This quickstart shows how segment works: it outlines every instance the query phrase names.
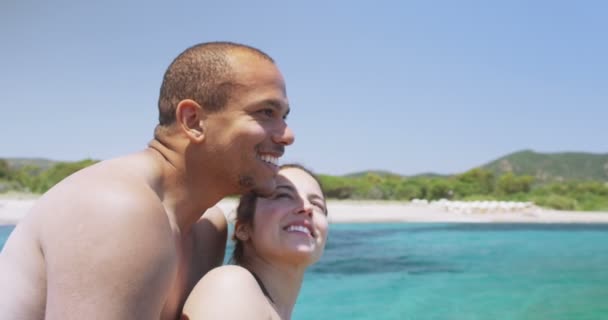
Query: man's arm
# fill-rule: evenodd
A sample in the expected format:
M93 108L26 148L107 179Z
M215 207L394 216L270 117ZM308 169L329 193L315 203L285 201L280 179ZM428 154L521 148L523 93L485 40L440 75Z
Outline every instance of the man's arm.
M83 190L84 197L59 200L63 197L57 197L43 209L56 211L49 218L41 235L41 243L47 271L47 292L46 319L158 319L176 269L176 251L170 224L164 210L149 190L134 191L128 186L109 187L98 190Z

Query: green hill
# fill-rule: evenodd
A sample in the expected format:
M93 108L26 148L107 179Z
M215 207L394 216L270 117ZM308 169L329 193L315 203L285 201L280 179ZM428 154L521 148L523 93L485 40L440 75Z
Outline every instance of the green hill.
M506 155L480 167L492 171L498 176L508 172L518 175L527 175L534 176L538 182L545 182L575 180L585 180L608 181L608 154L598 154L578 152L546 153L540 153L529 150L525 150Z
M430 172L425 172L427 173L422 173L410 176L410 178L448 178L452 176L453 175L445 174L441 174Z
M373 175L385 178L389 177L398 178L447 178L451 176L447 174L441 174L430 172L421 173L409 176L396 173L384 170L367 170L347 174L340 176L347 178L357 178L364 177L369 175Z
M601 181L608 182L608 154L599 154L580 152L542 153L529 150L523 150L499 158L479 167L493 172L497 178L506 173L512 173L518 176L523 175L527 175L535 177L536 182L542 183L578 180L582 180ZM406 176L384 170L368 170L343 175L344 178L358 178L370 175L386 178L390 177L397 178L450 178L452 175L429 172Z
M362 171L343 175L343 177L351 178L355 178L364 177L370 175L374 175L382 177L403 177L400 175L389 171L381 170L365 170L367 171Z

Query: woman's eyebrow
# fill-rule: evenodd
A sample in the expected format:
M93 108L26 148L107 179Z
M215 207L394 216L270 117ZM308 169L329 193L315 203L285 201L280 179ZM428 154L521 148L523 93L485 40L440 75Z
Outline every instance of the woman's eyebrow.
M324 199L323 197L317 194L313 194L315 193L309 195L309 199L314 199L323 201Z
M286 189L288 191L295 192L295 188L293 186L289 185L278 185L276 188L277 190L282 189Z

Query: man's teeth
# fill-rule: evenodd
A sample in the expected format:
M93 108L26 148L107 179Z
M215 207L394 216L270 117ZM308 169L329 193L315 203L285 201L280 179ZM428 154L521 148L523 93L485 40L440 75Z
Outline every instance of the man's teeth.
M286 229L289 233L289 231L293 231L305 233L309 235L311 235L310 231L306 227L299 225L294 225L290 226Z
M278 159L279 158L268 155L262 155L260 156L261 160L262 160L273 165L278 166Z

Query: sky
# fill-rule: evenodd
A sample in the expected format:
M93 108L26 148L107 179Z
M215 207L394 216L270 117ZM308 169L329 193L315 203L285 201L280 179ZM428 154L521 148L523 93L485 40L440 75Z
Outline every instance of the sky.
M284 76L291 107L288 123L295 133L296 142L286 150L283 162L299 162L319 173L339 175L365 170L384 170L406 175L428 172L451 174L465 171L515 151L530 149L540 152L576 151L608 154L607 130L608 114L608 2L602 1L328 1L54 1L4 0L0 4L0 157L38 157L56 160L107 159L143 149L150 140L157 121L157 100L162 77L171 60L189 46L206 41L233 41L257 47L274 58Z

